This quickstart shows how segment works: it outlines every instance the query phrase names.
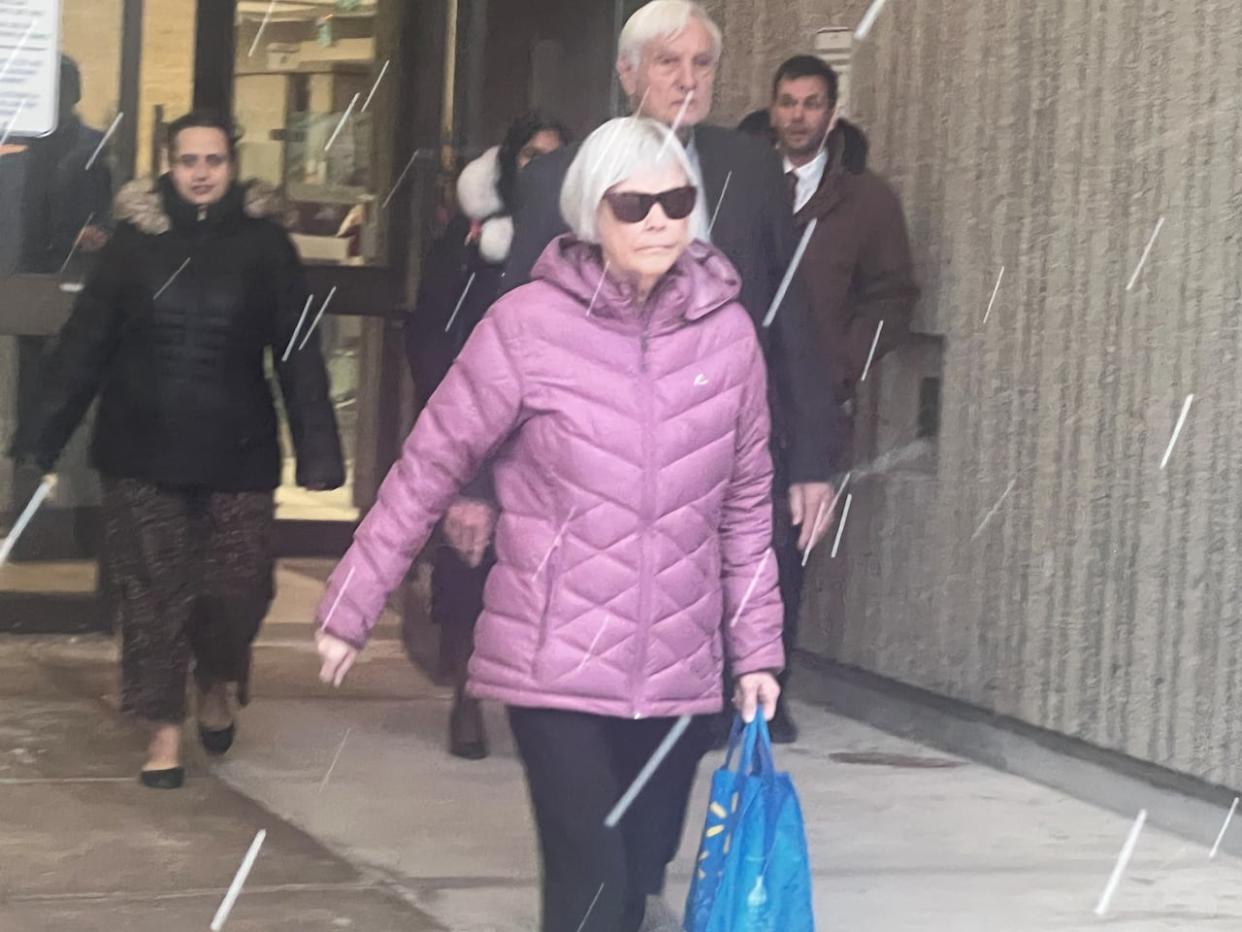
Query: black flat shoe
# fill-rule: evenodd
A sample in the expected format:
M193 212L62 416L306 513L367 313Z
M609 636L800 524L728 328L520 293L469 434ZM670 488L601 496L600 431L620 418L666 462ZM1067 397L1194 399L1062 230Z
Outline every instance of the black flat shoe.
M449 749L451 755L462 759L475 761L487 758L489 753L480 707L477 702L466 700L455 703L450 718L450 736Z
M784 745L796 743L799 734L798 729L791 716L785 701L779 700L774 718L768 723L769 736L773 744Z
M184 782L184 767L179 767L159 770L144 770L140 772L140 780L143 785L149 788L169 790L181 788Z
M223 755L230 749L234 741L236 728L234 723L223 729L215 730L208 729L200 725L199 732L201 743L207 752L214 755Z

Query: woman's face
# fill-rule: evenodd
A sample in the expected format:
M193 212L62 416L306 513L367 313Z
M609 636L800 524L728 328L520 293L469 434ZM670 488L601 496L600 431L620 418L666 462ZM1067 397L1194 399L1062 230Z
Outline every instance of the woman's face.
M641 295L646 295L654 284L669 270L688 245L690 237L690 211L678 219L670 219L663 204L655 202L644 217L632 222L619 218L607 195L632 193L654 195L685 188L688 184L687 176L678 162L672 158L666 158L658 165L641 170L611 188L598 208L597 221L602 251L611 271L619 277L637 282Z
M517 157L517 166L519 170L524 169L535 157L547 154L561 148L563 142L558 132L550 129L544 129L534 134L520 150Z
M220 201L227 192L233 180L234 169L227 136L221 129L210 127L190 127L179 132L173 142L171 157L172 163L171 175L174 187L182 199L196 206L210 205Z

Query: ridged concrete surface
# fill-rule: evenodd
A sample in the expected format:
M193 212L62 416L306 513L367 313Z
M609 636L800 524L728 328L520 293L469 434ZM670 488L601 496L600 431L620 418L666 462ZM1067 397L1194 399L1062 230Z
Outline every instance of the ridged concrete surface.
M852 565L845 618L831 618L822 586L811 585L807 644L850 663L1208 779L1239 787L1239 558L1242 518L1239 373L1238 152L1242 131L1242 12L1228 0L889 2L871 35L856 51L852 111L871 136L874 165L890 177L905 199L925 291L919 328L945 337L942 426L935 474L897 473L859 483L843 547ZM857 23L867 5L719 0L711 5L729 35L717 116L729 118L765 100L770 69L788 52L808 48L816 27ZM889 389L902 359L891 359L880 374L881 418L903 420L914 399ZM1187 394L1196 398L1166 471L1159 464ZM1132 291L1125 288L1161 216L1165 224ZM1001 266L1005 275L987 327L981 323ZM972 535L1012 482L1012 490L977 537Z

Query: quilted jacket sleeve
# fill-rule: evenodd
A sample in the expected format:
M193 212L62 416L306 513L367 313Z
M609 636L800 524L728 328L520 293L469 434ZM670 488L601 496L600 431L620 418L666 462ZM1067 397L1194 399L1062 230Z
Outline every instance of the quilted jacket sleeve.
M337 489L345 482L345 468L325 363L320 348L320 327L311 329L327 295L317 301L309 294L302 265L292 242L284 232L273 225L270 232L274 257L271 267L274 315L271 348L297 459L297 481L300 486L322 489Z
M137 234L126 225L112 237L100 253L99 260L75 302L72 314L60 332L53 349L41 366L38 391L28 409L22 412L10 453L18 461L31 460L44 472L52 472L64 448L98 392L121 339L126 274L132 271L135 260L132 251Z
M493 312L479 323L436 392L432 395L404 445L403 451L380 487L376 503L355 532L353 544L334 571L316 618L327 632L361 649L393 589L400 583L434 527L461 487L518 426L523 406L522 382L515 356Z
M739 414L734 469L725 501L721 527L722 579L725 614L725 644L732 671L737 675L765 670L780 671L786 664L782 641L783 610L778 584L777 564L772 548L772 465L769 450L770 430L765 368L759 348L754 342L749 361Z

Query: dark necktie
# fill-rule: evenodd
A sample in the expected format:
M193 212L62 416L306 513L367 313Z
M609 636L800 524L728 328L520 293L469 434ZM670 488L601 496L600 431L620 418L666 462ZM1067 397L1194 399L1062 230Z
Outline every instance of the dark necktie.
M796 211L797 203L797 198L798 176L796 170L791 169L785 173L785 175L791 207Z

